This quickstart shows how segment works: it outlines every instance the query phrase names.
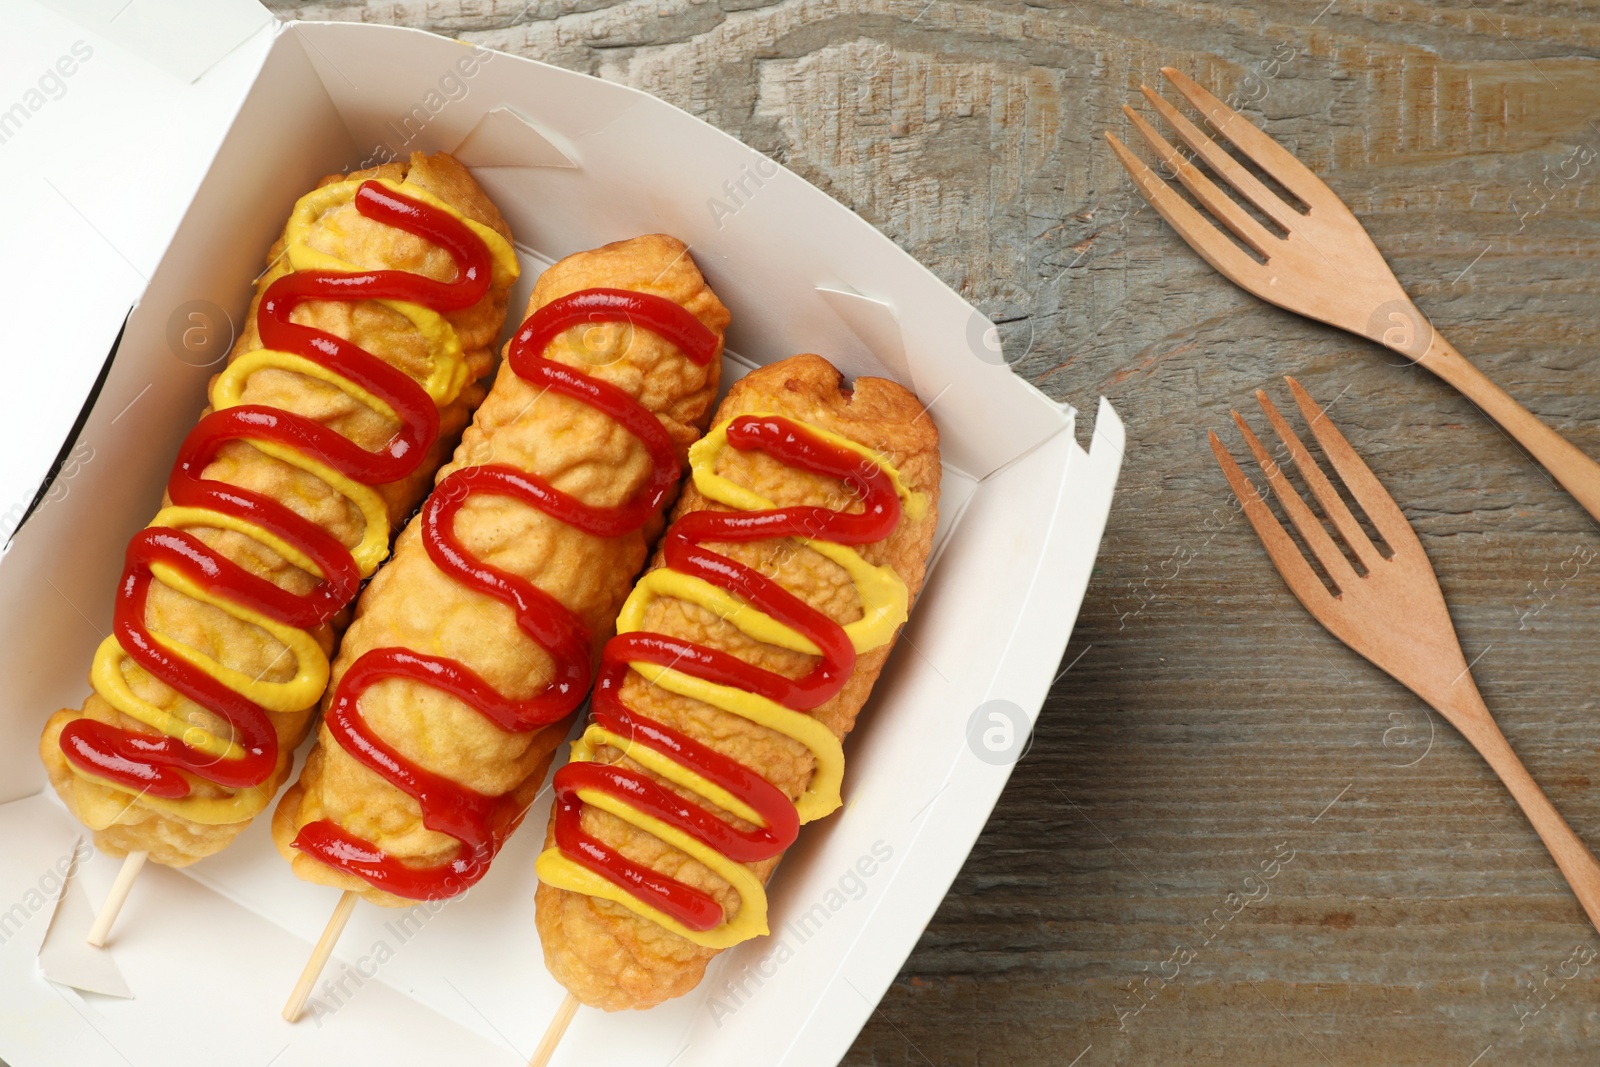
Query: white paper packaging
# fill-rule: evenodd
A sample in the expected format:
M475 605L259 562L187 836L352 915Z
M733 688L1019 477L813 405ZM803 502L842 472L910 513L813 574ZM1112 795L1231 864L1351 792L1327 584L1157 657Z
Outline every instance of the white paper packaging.
M525 267L518 308L541 265L571 252L652 230L680 236L734 316L729 370L814 350L852 374L883 373L915 389L940 427L946 471L937 561L902 641L847 747L846 808L804 832L771 884L773 935L724 953L695 993L645 1013L579 1013L555 1064L808 1065L837 1063L901 965L965 858L1011 770L983 739L1012 716L1024 737L1058 666L1097 550L1124 447L1122 424L1102 400L1088 452L1075 441L1074 416L1013 375L996 350L988 320L875 230L803 180L720 132L644 93L408 29L272 21L251 3L229 0L204 19L167 0L138 0L142 20L132 31L92 3L69 19L26 2L0 17L0 115L80 40L93 52L0 148L18 163L0 170L0 191L41 206L1 222L8 252L0 272L25 384L5 395L0 444L12 458L0 480L13 525L53 467L54 479L0 561L0 671L10 694L0 713L0 872L0 1056L15 1067L116 1064L524 1063L564 993L545 972L533 920L532 867L545 823L542 803L481 884L455 903L405 912L359 906L301 1024L288 1026L277 1014L338 894L297 881L273 850L263 818L226 851L183 872L147 866L110 945L133 999L81 994L44 980L33 961L51 909L29 909L28 893L83 832L48 790L36 755L38 732L53 709L82 702L91 652L107 630L125 542L152 514L177 446L203 404L208 368L168 340L207 308L239 323L255 277L294 200L323 175L417 150L457 150L511 223ZM95 903L109 886L117 862L97 855L77 875ZM79 434L71 435L120 328L123 338Z

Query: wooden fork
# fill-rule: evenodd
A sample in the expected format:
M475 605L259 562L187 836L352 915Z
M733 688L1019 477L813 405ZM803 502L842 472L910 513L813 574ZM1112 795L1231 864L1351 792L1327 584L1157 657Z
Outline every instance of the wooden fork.
M1211 448L1274 564L1297 599L1335 636L1415 693L1462 733L1502 780L1540 836L1596 928L1600 930L1600 865L1536 784L1502 735L1478 692L1456 636L1439 584L1420 541L1393 499L1328 418L1293 378L1286 378L1296 403L1334 470L1393 553L1382 556L1313 457L1262 390L1255 396L1333 529L1360 565L1360 573L1236 410L1233 417L1283 509L1338 592L1331 594L1214 432L1210 434Z
M1140 86L1151 106L1214 175L1286 233L1280 237L1256 220L1130 107L1123 108L1136 130L1202 206L1265 262L1247 254L1107 131L1106 138L1144 197L1208 263L1241 288L1288 310L1371 339L1416 361L1468 397L1535 457L1590 514L1600 521L1600 466L1475 369L1432 325L1412 302L1362 225L1326 184L1282 146L1180 71L1163 67L1162 74L1232 146L1306 205L1304 213L1291 207L1152 88Z

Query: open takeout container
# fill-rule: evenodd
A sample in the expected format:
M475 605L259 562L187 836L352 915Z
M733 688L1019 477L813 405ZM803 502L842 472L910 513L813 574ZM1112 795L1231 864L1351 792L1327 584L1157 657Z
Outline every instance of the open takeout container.
M533 917L533 866L546 816L541 803L480 885L458 901L404 911L359 907L300 1024L289 1026L277 1014L338 894L296 880L272 848L264 816L229 849L182 872L147 866L106 950L132 999L81 991L105 982L74 977L85 901L102 899L118 861L91 855L61 890L81 828L57 803L34 754L46 715L84 699L90 654L107 629L125 542L152 514L177 446L203 404L204 389L292 203L322 176L416 150L456 150L510 221L525 270L514 313L542 265L571 252L651 230L680 236L732 312L729 373L805 350L824 354L849 374L882 373L915 389L940 427L946 471L937 558L921 600L847 750L846 808L805 832L772 884L772 935L726 951L694 993L645 1013L581 1013L566 1034L556 1064L834 1064L846 1050L914 945L980 832L1058 667L1094 561L1123 453L1123 426L1102 400L1088 451L1078 444L1073 409L1050 402L1006 367L988 320L869 225L798 177L719 131L648 95L568 71L406 29L278 21L248 0L39 3L9 4L0 24L0 110L0 127L6 256L0 262L11 348L0 430L2 532L16 532L0 565L0 858L0 1057L16 1067L116 1064L523 1063L564 994L544 969Z

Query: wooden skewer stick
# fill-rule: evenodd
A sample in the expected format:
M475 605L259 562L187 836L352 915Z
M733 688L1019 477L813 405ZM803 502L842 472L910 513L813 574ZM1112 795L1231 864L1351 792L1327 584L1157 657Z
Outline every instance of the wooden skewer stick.
M128 853L94 923L86 937L87 944L96 947L103 947L138 875L148 857L148 851L134 851Z
M295 1022L302 1012L359 898L355 891L344 891L329 920L283 1010L282 1017L290 1023Z
M576 995L569 992L567 996L558 1009L539 1045L529 1062L529 1067L547 1067L547 1066L564 1034L580 1006L580 1002Z

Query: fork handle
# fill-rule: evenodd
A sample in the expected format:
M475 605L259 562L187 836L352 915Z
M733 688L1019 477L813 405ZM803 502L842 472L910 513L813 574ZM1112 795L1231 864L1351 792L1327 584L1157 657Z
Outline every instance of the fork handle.
M1434 330L1427 350L1418 362L1459 391L1487 414L1531 454L1596 520L1600 523L1600 465L1532 413L1489 379ZM1402 354L1408 354L1402 348L1394 347Z
M1546 846L1594 926L1600 931L1600 863L1569 826L1531 776L1491 718L1485 713L1482 718L1473 715L1474 722L1458 724L1465 735L1506 786Z

